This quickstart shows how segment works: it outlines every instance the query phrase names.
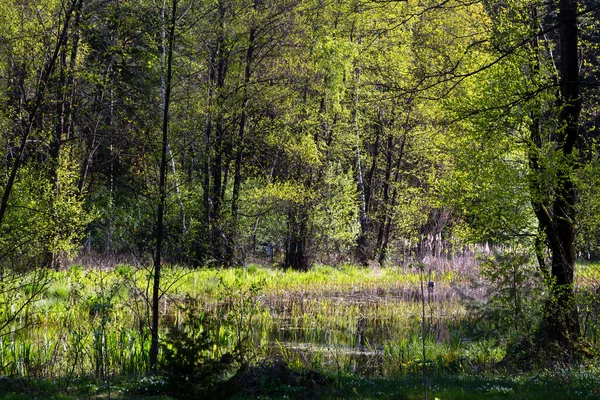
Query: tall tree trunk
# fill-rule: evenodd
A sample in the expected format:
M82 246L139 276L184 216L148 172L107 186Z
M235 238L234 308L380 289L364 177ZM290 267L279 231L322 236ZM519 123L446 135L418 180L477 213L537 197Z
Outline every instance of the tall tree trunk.
M288 217L290 226L289 231L289 236L286 250L285 261L286 266L298 271L308 271L310 266L308 254L308 215L306 210L301 204L300 209L290 210Z
M215 60L216 58L216 74L215 72L217 95L217 112L214 131L215 135L213 145L214 158L211 166L212 178L212 184L210 193L211 209L210 219L211 257L220 263L224 261L224 246L227 238L223 229L222 206L223 194L226 188L223 180L224 164L224 145L226 132L223 111L225 97L224 90L228 64L225 39L225 19L226 9L223 1L219 1L218 7L219 11L219 33L217 38Z
M54 133L51 138L49 146L49 179L54 191L55 200L60 194L60 188L59 175L61 148L64 141L69 139L72 129L72 107L74 96L74 70L78 47L79 36L77 32L81 19L81 12L82 2L78 0L74 10L74 20L71 27L69 27L65 41L57 60L58 74L56 85L56 117ZM44 257L43 265L50 268L60 268L58 257L51 241L47 246ZM67 41L71 36L71 50L69 56L71 60L67 64ZM55 225L58 226L59 222L55 220ZM53 218L56 218L56 214L53 214ZM54 235L59 236L58 231ZM69 32L74 32L70 36ZM55 208L56 204L51 207Z
M580 327L574 293L575 245L576 195L571 171L577 166L572 154L579 139L579 118L581 107L581 100L579 96L579 64L577 14L577 0L560 0L559 5L560 68L559 72L560 96L559 100L560 110L559 119L563 128L559 142L564 164L559 167L558 185L552 206L553 219L551 224L546 225L546 236L552 256L551 274L553 279L551 286L552 299L547 311L546 320L549 337L566 350L572 362L574 355L574 346L580 337Z
M248 46L246 54L246 62L244 79L242 107L242 112L240 118L238 138L238 146L235 159L235 171L233 187L231 207L232 215L232 242L228 247L227 258L230 263L233 260L234 254L235 241L238 235L238 221L239 205L238 203L242 180L242 163L245 146L245 137L246 133L248 116L247 109L249 101L249 91L248 89L253 71L252 66L254 59L254 54L257 28L254 24L250 29ZM259 0L254 0L253 10L256 12L259 4Z
M164 230L163 224L166 195L167 158L168 146L169 116L169 109L171 98L173 45L175 32L177 5L177 0L172 0L172 8L168 28L163 28L163 38L162 49L163 55L166 55L166 72L163 68L164 79L163 102L162 131L161 146L161 157L159 177L159 198L157 210L156 239L156 247L155 251L153 285L152 302L152 308L151 345L149 353L149 366L151 370L156 370L158 358L159 332L159 320L160 280L162 256L163 236ZM166 11L163 6L163 27L166 23Z
M360 67L356 67L355 72L355 84L354 95L353 116L353 120L356 138L356 155L357 181L357 186L359 197L359 209L360 231L357 243L357 259L360 264L367 265L368 261L368 218L366 208L365 188L361 164L360 141L360 129L358 117L359 86L361 75L361 71Z
M385 215L380 232L381 236L379 248L379 263L383 265L387 256L388 248L393 222L393 210L395 209L397 202L398 190L396 186L400 179L400 169L404 156L407 134L405 131L404 133L398 153L394 171L393 186L394 186L390 201L389 191L391 184L388 184L387 190L387 195L384 191L384 199ZM388 160L389 172L391 170L392 156L391 158L392 151L391 147L388 147ZM386 172L386 180L390 180L391 176ZM392 146L392 141L390 140L387 146Z
M67 121L67 81L66 77L67 61L66 42L60 52L57 62L58 75L56 81L56 97L55 102L56 110L54 131L49 143L48 176L49 181L53 189L53 196L51 209L54 210L56 206L56 201L59 195L59 174L61 145L65 137ZM52 240L44 245L45 247L42 264L44 267L51 268L55 267L57 255L53 246ZM58 222L54 211L51 216L56 227ZM54 232L55 237L58 236L58 232ZM67 41L69 36L67 33Z
M393 136L390 132L387 139L386 158L386 166L382 190L383 190L383 202L382 206L383 210L383 217L380 221L376 245L376 249L380 249L379 263L385 257L381 254L385 252L381 247L383 243L390 212L389 213L390 199L391 175L393 167Z
M211 217L211 166L211 148L213 124L213 118L212 111L214 100L214 87L215 77L214 68L209 68L208 79L208 112L206 118L204 136L204 150L203 173L203 196L204 228L202 232L202 238L196 243L196 261L200 262L206 258L209 254L208 246L212 222Z
M245 148L246 132L246 127L248 120L248 103L249 99L248 88L252 74L252 64L254 57L254 43L256 40L256 28L254 25L250 30L250 35L247 54L246 52L246 70L244 76L244 95L242 103L242 114L240 117L240 127L238 135L238 146L235 157L235 175L233 181L233 191L231 201L232 239L233 243L228 246L227 258L230 262L234 259L234 254L235 241L238 235L238 221L240 189L242 184L242 162ZM256 10L259 1L254 1L254 9Z
M572 173L577 167L574 151L579 139L579 118L581 106L579 95L579 70L577 12L577 0L560 0L558 17L559 55L559 87L557 102L559 109L559 131L555 134L559 163L553 198L547 198L542 194L549 192L543 180L540 160L542 145L542 131L539 113L535 109L530 128L529 166L534 173L531 184L533 196L532 205L551 256L551 268L547 267L538 242L536 251L541 270L550 288L550 296L546 308L542 333L543 339L558 345L564 350L566 360L573 361L575 356L575 345L580 337L580 327L574 292L575 246L576 196ZM534 55L531 65L532 75L537 74L540 68L536 57L539 51L538 41L535 37L531 43ZM531 18L534 31L537 31L537 10L533 9Z
M383 112L381 109L379 115L379 121L376 122L375 128L376 138L373 147L372 161L370 169L368 174L367 185L365 185L365 210L368 216L371 208L371 202L374 183L375 173L377 169L377 163L379 155L380 140L383 132L383 118L382 116Z

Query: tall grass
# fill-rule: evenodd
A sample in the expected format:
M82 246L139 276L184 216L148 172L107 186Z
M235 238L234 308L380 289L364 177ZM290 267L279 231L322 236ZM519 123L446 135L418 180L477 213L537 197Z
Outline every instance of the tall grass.
M437 289L426 305L425 322L425 339L427 359L423 360L421 348L422 342L419 270L412 268L365 268L347 265L339 267L319 265L306 273L250 265L244 268L191 270L175 266L165 268L164 295L161 301L161 327L181 326L189 316L183 311L190 305L218 317L231 319L220 326L222 353L234 346L242 334L247 334L252 341L253 351L261 356L279 356L291 365L354 374L394 376L418 373L424 364L434 373L465 373L486 374L505 355L501 341L474 335L473 327L486 321L477 321L465 305L472 300L485 301L485 291L472 284L476 277L447 268L433 274ZM80 376L93 376L104 381L115 375L142 374L148 369L149 328L150 314L149 304L150 270L124 265L111 270L93 270L77 266L51 274L52 284L39 295L27 320L14 321L13 333L0 337L0 373L6 376L54 378L67 377L67 383ZM585 326L587 337L599 337L598 309L590 305ZM593 277L597 268L587 265L580 275Z

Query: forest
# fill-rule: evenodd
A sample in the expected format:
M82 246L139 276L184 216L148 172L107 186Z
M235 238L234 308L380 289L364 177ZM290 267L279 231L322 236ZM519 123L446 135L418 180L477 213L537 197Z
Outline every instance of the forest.
M600 398L600 54L600 3L596 0L2 0L0 10L0 398L226 398L565 399Z

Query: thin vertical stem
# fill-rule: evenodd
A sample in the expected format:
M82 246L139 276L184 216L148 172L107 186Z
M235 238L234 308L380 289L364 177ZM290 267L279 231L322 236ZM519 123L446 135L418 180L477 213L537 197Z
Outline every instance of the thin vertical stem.
M422 355L423 377L424 400L427 400L427 379L426 356L426 335L425 312L425 306L424 283L424 265L421 263L420 270L421 298L422 298Z
M166 195L166 179L168 140L169 118L169 109L171 93L172 68L173 46L176 20L177 0L172 0L172 6L170 22L166 45L168 49L163 48L163 52L166 52L166 74L164 88L163 111L162 139L161 144L161 158L159 184L159 200L157 212L156 241L156 248L154 264L154 271L152 305L152 314L151 345L149 357L150 370L156 370L158 358L159 329L159 310L160 288L161 258L162 254L163 234L163 224ZM164 8L163 9L163 20L165 19Z

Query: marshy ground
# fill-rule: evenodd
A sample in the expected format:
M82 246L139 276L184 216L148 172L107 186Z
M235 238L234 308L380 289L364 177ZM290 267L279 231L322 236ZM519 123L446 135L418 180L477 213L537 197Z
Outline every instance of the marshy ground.
M423 398L423 365L427 371L428 398L451 399L511 398L530 399L551 399L600 398L600 376L597 357L567 368L538 365L533 368L503 364L508 340L528 331L529 327L499 327L497 318L507 317L501 309L494 318L485 319L492 291L473 266L439 264L423 271L408 267L372 268L315 266L310 272L302 273L255 265L232 269L199 269L167 268L161 305L164 334L177 326L183 332L192 332L189 321L201 315L211 319L211 347L202 350L205 357L218 359L235 348L244 348L235 355L248 367L244 375L238 374L238 388L226 395L238 398ZM101 270L74 266L64 271L48 273L49 285L13 326L26 328L4 336L0 339L0 364L4 378L0 380L0 394L5 398L136 398L154 395L169 396L167 378L148 374L150 270L125 265ZM600 280L598 265L581 265L578 284L582 297L582 320L588 342L597 347L598 312L595 288ZM430 280L436 284L430 293L426 287Z

